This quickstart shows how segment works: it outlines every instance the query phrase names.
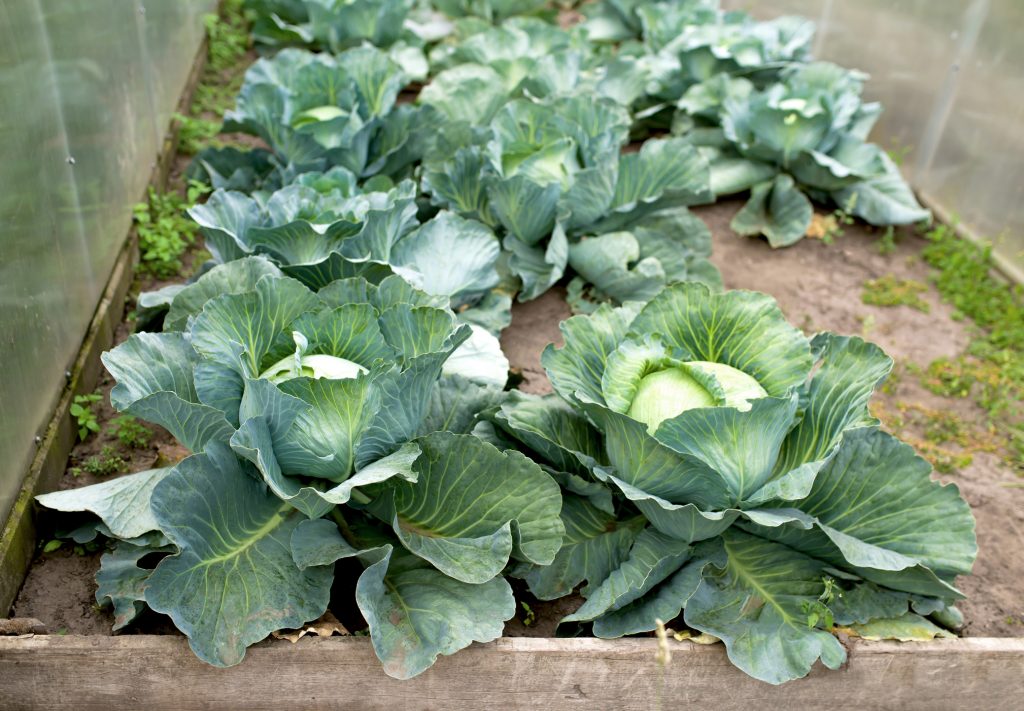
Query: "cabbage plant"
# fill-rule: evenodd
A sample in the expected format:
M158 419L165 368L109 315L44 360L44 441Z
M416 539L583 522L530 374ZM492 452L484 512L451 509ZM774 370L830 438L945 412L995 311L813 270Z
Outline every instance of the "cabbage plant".
M413 4L412 0L247 0L246 5L256 15L252 33L257 42L274 46L291 45L308 47L336 53L366 43L385 48L390 47L401 41L417 42L417 37L404 26Z
M488 22L500 23L504 24L510 20L515 21L516 16L523 16L535 14L544 10L548 4L543 0L434 0L429 4L450 18L479 18Z
M508 325L511 297L501 286L497 265L500 255L500 241L488 227L444 210L422 224L417 220L416 185L407 179L396 186L378 177L359 188L354 174L339 166L326 172L302 173L289 185L271 193L258 192L251 196L235 191L215 190L205 203L190 208L189 215L198 223L214 262L223 264L258 254L271 260L284 272L312 288L320 288L339 278L361 276L376 284L394 272L458 311L462 320L480 326L494 334ZM140 306L147 317L170 305L185 286L174 285L140 296ZM181 321L181 316L171 316L172 321Z
M648 302L667 284L686 281L698 281L720 291L722 285L721 274L711 262L711 234L706 224L685 207L658 210L641 217L622 230L584 237L569 246L568 263L577 275L569 282L567 299L574 312L592 312L600 303Z
M524 282L520 298L529 299L541 294L562 276L568 261L570 239L620 230L647 213L666 207L688 205L710 199L707 164L690 145L681 139L649 140L636 153L621 153L628 139L630 121L628 112L613 100L574 95L538 102L518 98L502 106L487 125L475 126L467 121L454 120L440 133L424 159L423 186L434 204L490 225L503 233L503 246L510 254L509 269ZM426 93L420 96L454 118L462 112L451 107L462 102L457 97Z
M439 654L450 654L472 642L495 639L515 610L512 592L502 573L510 561L544 565L558 552L563 532L559 486L522 454L500 450L469 433L478 411L495 403L501 388L473 385L474 372L450 367L450 356L471 334L448 309L394 275L374 285L359 277L336 281L316 292L254 257L214 268L207 277L261 261L265 272L249 288L179 304L185 316L181 330L135 334L102 358L117 383L110 396L117 409L165 427L194 454L173 467L143 472L92 486L40 496L41 504L64 511L90 511L100 517L99 529L117 542L100 570L100 595L113 600L122 626L145 606L170 616L200 659L221 667L239 663L247 647L278 629L297 627L325 613L338 559L362 563L354 597L387 673L404 679L425 670ZM138 566L151 553L166 554L152 570Z
M654 3L641 6L636 10L642 25L643 40L646 51L655 53L660 60L659 86L655 93L664 98L676 98L689 87L721 74L748 77L760 84L777 77L779 70L791 64L808 62L815 24L803 17L783 16L766 21L756 21L744 12L724 12L717 8L717 3Z
M780 81L760 90L746 79L721 76L709 84L692 88L680 101L680 108L699 123L720 124L721 130L695 130L691 135L693 141L707 146L712 168L712 185L717 196L751 189L750 201L734 218L732 228L740 234L765 235L774 247L796 243L806 232L814 215L810 197L831 203L874 225L906 224L928 219L930 213L921 207L885 150L865 140L881 110L877 103L862 103L861 96L864 76L829 63L817 62L783 70Z
M291 169L292 173L343 166L361 178L382 174L396 178L409 170L409 166L420 158L424 141L434 130L437 116L428 108L396 103L399 93L411 80L410 70L379 49L367 45L345 51L335 56L287 48L271 58L260 59L248 70L234 110L226 112L223 131L253 134L267 143L280 169Z
M942 634L926 615L955 616L955 576L970 572L976 553L973 517L955 486L932 481L930 466L907 445L882 430L867 408L872 392L888 375L892 362L875 344L824 332L809 339L787 322L770 296L746 291L715 293L697 283L670 285L646 305L602 306L590 316L576 316L562 323L565 346L545 350L542 361L557 396L513 395L493 416L494 423L533 455L564 486L566 542L550 567L523 565L515 569L538 598L558 598L578 587L586 602L562 622L567 625L589 624L597 637L615 637L654 630L656 620L674 620L723 640L733 663L752 676L775 684L805 675L817 660L836 669L846 658L832 627L872 623L875 634Z
M459 26L460 31L432 49L429 56L431 72L436 75L435 83L426 93L433 100L441 94L444 107L455 112L454 117L480 121L480 116L473 116L470 107L494 105L518 97L547 98L577 94L609 98L629 108L648 88L652 72L647 59L626 54L614 55L592 44L580 27L565 30L534 17L514 17L498 26L480 25Z
M586 7L587 19L582 27L594 42L624 42L628 52L636 51L632 41L640 40L646 53L660 54L671 84L699 82L717 73L758 72L792 62L808 61L814 29L813 23L801 17L783 16L767 21L755 21L747 12L722 10L720 0L669 0L652 2L633 0L603 0Z

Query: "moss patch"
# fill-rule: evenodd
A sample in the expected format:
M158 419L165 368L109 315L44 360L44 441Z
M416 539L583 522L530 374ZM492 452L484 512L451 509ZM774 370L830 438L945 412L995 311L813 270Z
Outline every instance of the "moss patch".
M930 305L920 296L928 291L928 285L918 281L901 279L890 274L879 278L865 281L861 297L863 303L868 305L888 307L904 305L926 313L930 311Z

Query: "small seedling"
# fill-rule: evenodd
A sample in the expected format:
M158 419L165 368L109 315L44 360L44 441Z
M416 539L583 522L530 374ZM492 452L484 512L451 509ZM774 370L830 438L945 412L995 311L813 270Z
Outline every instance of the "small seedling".
M810 602L806 601L802 602L802 610L807 616L807 624L809 628L821 627L826 630L834 627L834 616L829 606L841 592L836 589L834 579L825 575L822 580L825 588L816 601Z
M902 143L897 139L896 139L892 148L887 151L887 153L891 160L898 166L902 166L911 151L913 147L911 145Z
M47 554L54 552L58 550L62 547L63 543L62 541L56 539L52 539L43 546L42 553Z
M894 227L890 225L886 229L881 238L878 244L878 252L883 255L889 255L894 253L897 248L895 232Z
M70 413L77 421L79 441L85 441L90 433L98 433L100 429L94 409L95 405L101 401L102 397L98 392L75 396L74 401L70 408Z
M853 225L855 221L852 213L855 208L858 194L852 193L845 204L835 210L829 215L822 218L820 226L820 240L827 245L833 244L836 239L844 234L845 227Z
M118 473L126 469L128 464L111 445L105 445L99 454L88 458L80 466L71 468L70 473L76 477L86 473L96 476L107 476Z
M184 155L193 156L207 146L215 146L219 144L215 139L220 130L220 122L206 119L195 116L187 116L183 114L175 114L174 118L178 121L178 151Z
M536 620L536 614L526 602L520 600L520 605L524 611L524 615L522 619L522 624L527 627L532 625Z
M108 432L117 437L121 444L130 449L143 449L149 446L153 433L150 429L137 421L132 415L120 415L112 420Z
M75 544L72 549L75 555L79 556L83 556L94 553L101 549L101 544L97 541L90 541L83 544Z

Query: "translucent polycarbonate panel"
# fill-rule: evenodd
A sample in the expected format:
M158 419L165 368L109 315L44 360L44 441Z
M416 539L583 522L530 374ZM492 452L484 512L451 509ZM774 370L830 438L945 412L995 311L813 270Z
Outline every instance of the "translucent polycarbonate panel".
M804 15L819 23L814 50L816 57L863 70L872 75L865 92L868 99L883 101L885 110L871 137L899 157L903 171L919 193L947 215L956 216L971 233L993 240L1001 264L1019 279L1024 275L1024 43L1019 40L1024 24L1024 3L1019 0L960 0L954 3L926 0L724 0L728 9L744 9L762 19L784 14Z
M0 520L5 518L36 448L35 437L43 431L106 283L131 220L131 206L141 198L160 144L202 38L202 15L214 9L216 0L5 0L0 3L0 226L0 497Z

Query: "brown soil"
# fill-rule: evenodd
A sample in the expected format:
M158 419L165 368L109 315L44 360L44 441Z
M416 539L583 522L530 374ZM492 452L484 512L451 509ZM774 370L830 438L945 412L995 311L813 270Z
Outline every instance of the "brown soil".
M513 374L523 378L518 388L528 393L541 395L553 392L541 364L541 354L548 343L560 346L563 342L559 326L560 322L571 315L571 310L565 300L566 293L564 287L557 285L535 300L525 303L514 303L512 310L512 325L502 332L500 341L502 349L509 360Z
M520 581L512 581L519 605L514 618L506 622L503 634L507 637L555 637L559 621L566 616L576 611L584 602L583 598L575 594L551 601L536 601Z
M32 617L42 621L50 634L73 634L110 635L113 618L111 612L98 608L95 599L96 584L94 578L99 566L99 554L80 556L65 549L37 557L13 607L12 617Z

